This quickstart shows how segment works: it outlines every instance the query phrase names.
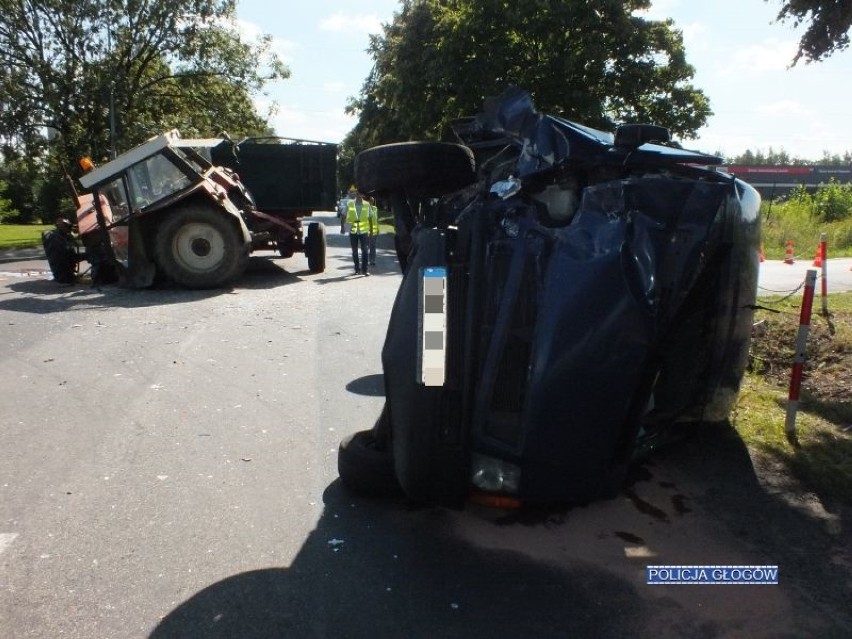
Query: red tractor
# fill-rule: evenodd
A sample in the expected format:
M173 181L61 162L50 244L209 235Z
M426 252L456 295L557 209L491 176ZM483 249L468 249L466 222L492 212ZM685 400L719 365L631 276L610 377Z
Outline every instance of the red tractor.
M336 145L278 138L249 139L237 144L227 139L190 140L181 138L176 130L155 137L99 167L80 162L88 171L79 179L82 186L91 192L78 197L77 220L80 236L93 267L93 279L108 279L111 272L124 284L131 287L149 287L158 275L188 288L213 288L225 285L242 273L252 250L276 250L283 258L304 251L311 272L317 273L325 270L325 231L322 223L310 223L304 233L302 218L317 210L334 210L336 190Z

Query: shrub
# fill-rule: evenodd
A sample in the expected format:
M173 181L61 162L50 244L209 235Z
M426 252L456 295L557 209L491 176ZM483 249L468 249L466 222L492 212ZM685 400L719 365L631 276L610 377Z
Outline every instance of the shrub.
M784 201L804 207L806 207L809 211L813 204L813 197L803 184L799 184L793 189Z
M852 216L846 219L830 225L827 231L829 247L828 254L831 255L833 249L844 249L852 246Z
M815 213L818 219L823 222L833 222L846 219L852 215L852 184L840 184L832 177L828 184L820 186L813 197Z
M763 218L762 239L766 257L770 259L779 259L785 256L786 242L793 240L796 259L809 257L815 253L822 233L826 233L829 247L829 256L835 257L852 255L852 185L842 185L832 180L829 184L820 186L813 195L804 186L799 186L782 199L763 201L761 208Z

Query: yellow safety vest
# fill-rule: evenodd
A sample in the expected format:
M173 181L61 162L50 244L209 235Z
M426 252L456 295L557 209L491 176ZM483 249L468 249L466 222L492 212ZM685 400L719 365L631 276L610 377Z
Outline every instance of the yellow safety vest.
M373 235L378 233L378 223L376 210L367 200L362 200L360 216L357 212L355 199L349 201L347 214L346 223L350 225L350 233L355 234L371 234L371 226Z

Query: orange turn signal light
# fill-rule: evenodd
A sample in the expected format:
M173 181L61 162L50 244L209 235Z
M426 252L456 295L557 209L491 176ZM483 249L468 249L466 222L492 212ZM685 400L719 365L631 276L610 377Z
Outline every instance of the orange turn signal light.
M503 509L520 509L523 503L517 498L505 495L500 495L475 491L470 494L470 502L488 507Z

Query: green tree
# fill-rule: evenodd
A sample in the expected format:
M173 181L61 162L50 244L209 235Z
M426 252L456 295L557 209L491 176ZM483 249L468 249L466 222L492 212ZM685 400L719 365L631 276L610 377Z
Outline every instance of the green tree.
M165 129L177 128L187 135L213 135L225 129L235 136L268 132L265 118L255 110L251 98L268 80L286 77L290 73L272 51L268 36L249 43L240 36L234 21L235 0L40 0L36 2L0 0L0 136L4 143L4 161L26 164L26 174L47 176L49 180L61 179L61 166L76 170L76 160L83 154L90 154L96 162L108 159L114 150L122 151ZM43 134L47 125L57 134L50 145Z
M343 147L357 150L373 144L417 138L439 139L447 135L448 125L455 118L477 113L486 97L497 94L513 83L530 91L539 110L564 116L594 127L612 130L618 122L652 122L669 127L678 137L691 138L712 113L706 96L690 84L694 71L686 60L681 34L670 21L649 21L634 14L650 6L649 0L525 0L403 0L401 8L381 34L373 37L369 49L375 64L358 97L350 102L348 110L360 117Z
M847 166L852 165L852 152L846 150L843 155L837 154L832 154L827 151L823 151L823 155L818 164L837 166Z
M726 159L727 163L749 165L790 165L803 166L812 165L845 166L852 164L852 152L847 151L842 154L834 154L824 151L822 157L817 160L802 158L790 155L783 149L777 151L771 147L765 152L758 149L757 151L747 150L742 154Z
M0 180L0 223L13 220L19 214L12 206L11 200L6 197L7 185L4 181Z
M849 47L849 32L852 27L852 3L847 0L782 0L777 19L783 22L792 22L796 27L806 23L807 27L800 40L797 52L792 62L793 66L801 59L808 63L821 61L836 51L841 51Z
M776 150L771 147L765 152L759 149L757 151L747 150L743 153L728 159L731 164L757 165L801 165L808 164L809 161L789 155L784 149Z
M42 213L38 204L38 193L42 186L43 178L38 166L19 157L14 148L4 144L2 161L0 161L0 178L5 184L4 195L10 202L9 208L13 211L1 221L8 222L23 223L31 221L41 221Z

